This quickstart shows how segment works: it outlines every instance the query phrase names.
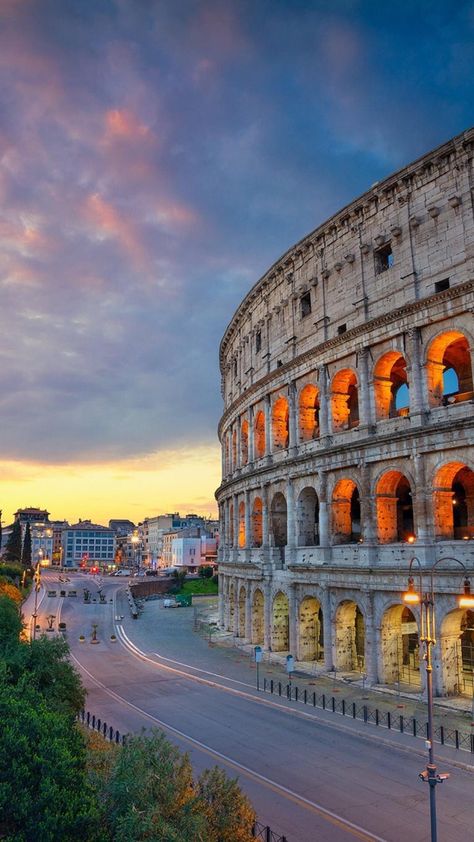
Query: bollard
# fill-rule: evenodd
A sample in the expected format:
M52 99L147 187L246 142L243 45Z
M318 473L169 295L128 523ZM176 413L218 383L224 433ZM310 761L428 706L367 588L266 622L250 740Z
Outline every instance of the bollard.
M440 739L441 745L444 745L444 727L442 724L440 727Z
M363 708L363 717L364 723L367 723L368 721L368 710L367 705L364 705Z
M403 715L400 715L400 733L404 733L404 722Z
M332 712L335 712L336 706L336 701L334 695L331 700L332 708Z
M416 737L417 735L417 721L415 717L413 717L413 736Z
M95 730L95 715L93 715L92 718L92 729Z
M109 728L109 741L112 742L113 738L113 729L111 725Z
M313 707L316 707L316 692L313 692Z
M104 722L102 728L102 730L104 738L106 737L107 729L107 725L105 721Z
M352 704L352 716L355 721L356 718L356 704L354 701Z
M324 711L326 708L326 698L324 692L322 695L322 707Z
M115 736L115 740L116 744L119 744L120 742L120 733L117 729Z
M342 699L342 715L345 716L346 708L346 704L345 699Z
M389 710L387 713L387 727L389 731L391 728L391 714Z
M90 722L90 713L91 712L87 711L86 720L87 718L87 726L89 726Z
M304 689L304 703L306 706L307 702L307 691L308 690Z
M375 710L375 723L377 727L379 724L379 711L377 707Z

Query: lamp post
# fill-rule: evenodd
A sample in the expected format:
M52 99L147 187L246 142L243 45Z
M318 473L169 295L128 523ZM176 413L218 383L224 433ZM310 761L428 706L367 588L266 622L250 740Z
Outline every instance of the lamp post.
M138 552L139 544L140 540L138 534L134 533L131 538L132 544L134 548L134 564L135 570L138 574L140 568L140 564Z
M436 643L434 585L434 571L441 562L454 561L464 569L464 593L458 597L458 604L460 608L474 608L474 597L470 591L470 582L467 576L467 570L463 562L453 557L440 558L426 571L430 574L429 583L429 590L425 590L423 584L423 570L420 560L414 556L410 561L409 568L408 589L403 595L403 602L408 606L420 605L420 641L424 647L423 659L425 663L428 713L427 735L428 761L426 769L421 772L419 776L422 781L429 783L431 842L437 842L436 805L436 785L449 777L448 774L438 773L434 760L433 741L433 707L432 662L431 649ZM411 572L415 561L419 568L419 590L415 590L415 582Z
M38 561L35 569L34 580L35 591L34 604L34 611L32 615L33 619L33 641L36 637L37 609L38 595L41 585L41 561Z

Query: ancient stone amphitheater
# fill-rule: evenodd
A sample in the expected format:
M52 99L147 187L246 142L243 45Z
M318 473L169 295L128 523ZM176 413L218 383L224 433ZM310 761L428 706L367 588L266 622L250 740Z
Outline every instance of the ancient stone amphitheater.
M382 685L420 686L419 608L407 608L402 601L412 557L416 586L419 566L425 569L426 588L430 588L428 571L440 558L434 573L437 642L434 651L434 684L437 695L471 695L473 691L474 612L458 607L457 595L463 590L464 566L474 574L473 323L474 288L473 128L377 184L291 248L259 279L239 306L222 339L220 351L224 412L218 429L222 448L222 482L216 493L220 511L220 624L244 644L261 644L268 652L289 653L316 672L332 670Z

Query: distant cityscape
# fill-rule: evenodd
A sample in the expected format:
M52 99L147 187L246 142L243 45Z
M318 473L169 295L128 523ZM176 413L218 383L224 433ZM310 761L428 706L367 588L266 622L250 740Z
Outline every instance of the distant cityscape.
M219 522L191 513L181 516L179 512L162 514L146 518L137 524L127 519L110 519L107 526L94 523L89 519L81 519L72 525L68 521L51 519L48 510L37 507L27 507L16 510L13 523L2 526L2 543L0 555L3 553L15 523L19 521L23 540L28 523L30 528L32 565L70 569L87 569L111 572L183 568L195 573L201 566L216 566L219 541Z

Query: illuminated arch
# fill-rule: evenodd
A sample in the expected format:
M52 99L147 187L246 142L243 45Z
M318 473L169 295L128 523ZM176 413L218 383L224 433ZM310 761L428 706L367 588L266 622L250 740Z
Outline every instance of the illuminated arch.
M407 478L398 470L389 470L380 477L376 487L376 506L378 539L380 543L390 543L414 540L414 521L412 495L410 484Z
M352 369L343 369L336 373L332 381L331 394L331 403L332 425L335 432L352 428L358 426L359 422L358 393L357 377Z
M263 411L259 410L256 414L254 428L255 435L254 440L255 452L256 458L262 458L265 454L266 445L265 436L265 417Z
M405 358L397 351L390 351L382 356L378 361L374 369L374 392L376 415L377 420L409 414L409 392Z
M320 410L318 389L313 384L309 384L302 389L299 399L299 438L301 442L310 441L319 437L319 414Z
M333 544L357 543L361 537L360 500L358 488L356 484L352 479L344 478L337 482L332 495L332 538Z
M249 423L245 418L241 425L241 462L242 466L246 466L248 464L249 456Z
M438 540L460 540L474 537L474 472L466 465L459 461L447 463L447 464L438 469L434 479L433 500L435 535Z
M313 487L306 487L301 492L298 498L296 509L297 533L297 545L303 547L319 545L319 499Z
M289 441L289 407L287 399L283 397L279 397L273 404L272 413L272 426L273 448L275 450L287 449Z
M457 330L449 330L436 337L430 344L427 351L426 372L429 402L430 406L435 406L445 403L456 403L471 399L473 395L473 385L471 355L468 341L464 333Z
M289 603L286 595L280 591L276 595L273 601L272 608L271 646L273 652L282 651L288 651L289 647Z
M261 547L263 542L263 507L261 497L256 497L253 502L251 521L252 531L252 543L253 547Z

